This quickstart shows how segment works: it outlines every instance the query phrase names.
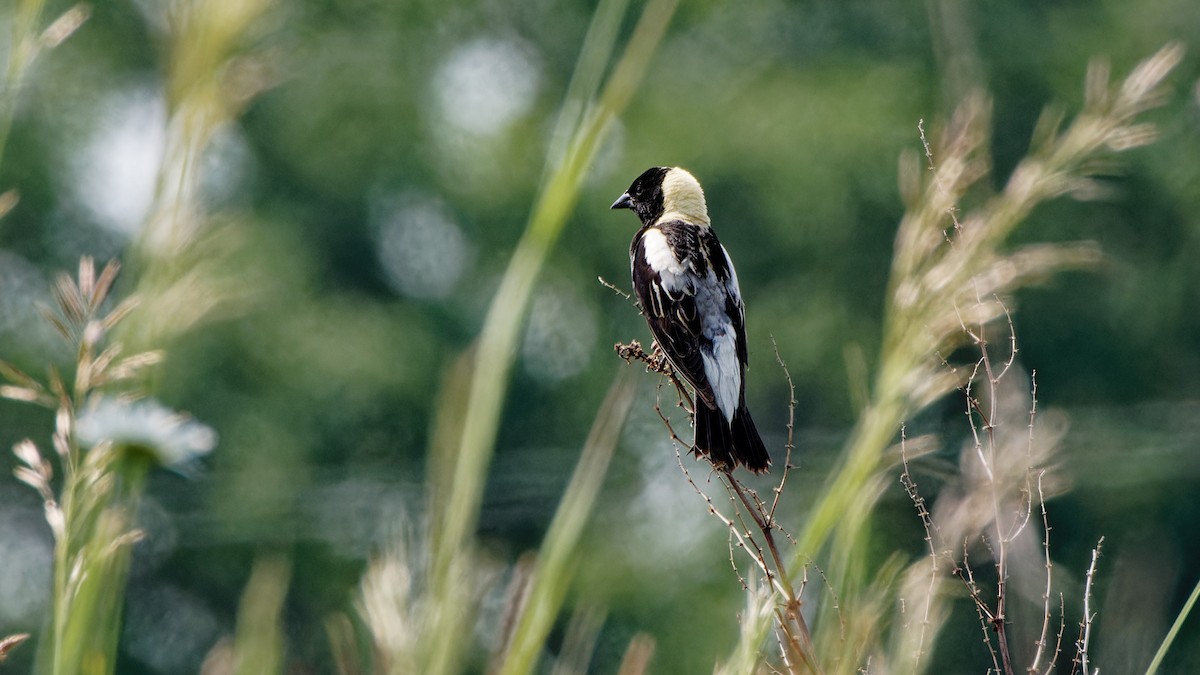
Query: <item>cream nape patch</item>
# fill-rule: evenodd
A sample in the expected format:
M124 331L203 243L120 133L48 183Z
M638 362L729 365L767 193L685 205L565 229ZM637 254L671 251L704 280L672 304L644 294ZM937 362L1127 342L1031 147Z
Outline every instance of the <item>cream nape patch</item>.
M669 220L681 220L699 225L710 225L704 194L699 182L686 170L677 167L668 171L663 180L662 187L664 215L658 220L661 222Z

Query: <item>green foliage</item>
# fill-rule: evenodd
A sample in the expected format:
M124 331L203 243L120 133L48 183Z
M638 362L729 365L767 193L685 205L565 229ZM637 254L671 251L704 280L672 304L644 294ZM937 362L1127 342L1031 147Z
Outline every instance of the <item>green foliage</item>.
M1162 44L1200 32L1192 0L1071 4L687 3L380 2L376 1L61 3L20 0L0 8L7 49L0 112L0 357L6 358L0 428L18 453L5 460L27 484L0 502L0 625L5 666L85 672L480 672L757 672L765 668L950 673L988 667L989 650L971 613L996 610L988 545L1029 545L1000 531L1012 504L1025 505L1035 534L1043 487L1069 642L1095 539L1107 542L1086 583L1099 616L1091 627L1091 665L1107 670L1188 669L1198 652L1184 592L1196 573L1195 510L1175 497L1196 490L1194 400L1200 391L1196 305L1198 224L1194 58L1156 89L1172 51L1113 88L1088 58L1108 53L1120 72ZM731 518L772 486L751 480L739 491L682 453L677 465L654 405L690 435L665 390L629 392L637 378L613 378L609 342L645 336L631 305L594 282L626 277L629 225L605 209L631 176L654 164L684 164L700 178L747 298L752 372L749 400L781 467L788 387L770 361L772 340L794 376L795 467L765 523ZM221 448L189 479L149 470L169 454L111 438L86 451L77 422L91 406L148 393L185 405L221 432ZM125 271L103 294L139 304L75 302L45 279L87 257L122 259ZM1053 666L1036 585L1008 607L1015 660ZM949 392L970 379L958 363L1005 356L1013 337L1021 347L1004 383L974 379L973 435ZM176 602L122 635L120 619L165 588ZM31 573L41 546L53 560L52 590L26 592ZM1037 431L1025 438L1030 399L1020 367L1037 367ZM781 549L748 564L741 548L767 532ZM956 577L958 538L971 539L974 583ZM901 474L930 508L924 536ZM36 308L56 303L63 348ZM129 407L134 417L174 417L162 407ZM86 266L72 283L79 299L89 292ZM115 312L124 318L98 332L87 325ZM1166 141L1125 154L1148 140L1151 122ZM1081 114L1037 116L1048 102ZM61 531L33 528L44 511ZM1143 110L1174 86L1164 110ZM976 501L998 493L1003 514ZM51 436L52 452L20 441ZM1050 202L1064 192L1091 202Z

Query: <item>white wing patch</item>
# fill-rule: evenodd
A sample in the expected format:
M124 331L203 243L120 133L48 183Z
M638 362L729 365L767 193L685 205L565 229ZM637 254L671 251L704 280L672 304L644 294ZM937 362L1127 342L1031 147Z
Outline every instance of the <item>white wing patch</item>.
M642 243L645 261L654 272L658 274L665 290L671 293L678 292L683 281L681 278L684 273L685 269L681 263L675 256L661 230L652 227L646 230L642 238Z

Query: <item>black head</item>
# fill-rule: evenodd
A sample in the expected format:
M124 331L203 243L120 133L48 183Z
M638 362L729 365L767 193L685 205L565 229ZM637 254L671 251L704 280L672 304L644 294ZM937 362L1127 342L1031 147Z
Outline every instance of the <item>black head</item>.
M614 209L627 208L635 212L643 224L650 224L664 214L663 181L670 169L669 167L654 167L645 171L632 183L628 189L610 208Z

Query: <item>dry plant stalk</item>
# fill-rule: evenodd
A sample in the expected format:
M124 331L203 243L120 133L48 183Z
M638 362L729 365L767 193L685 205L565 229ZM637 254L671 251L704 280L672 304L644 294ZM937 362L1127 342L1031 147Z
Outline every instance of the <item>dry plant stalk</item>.
M0 88L0 157L3 157L17 107L18 96L25 90L24 82L38 57L45 51L56 48L72 35L90 16L90 6L85 3L75 4L43 28L42 17L47 0L25 0L21 2L10 3L11 9L7 60L3 75L3 84ZM0 196L0 218L8 210L3 203L8 196L14 204L17 194L15 190L11 190Z
M617 355L628 363L635 361L645 364L646 371L661 376L655 410L664 424L675 447L678 465L688 483L704 502L709 513L719 520L729 533L729 563L752 604L747 614L755 614L755 601L776 596L784 600L776 606L764 601L760 606L768 608L775 621L781 660L788 673L821 673L800 598L807 580L807 567L798 586L793 580L780 546L779 536L794 545L792 537L778 522L776 514L792 465L795 397L793 381L776 348L776 358L787 380L790 392L785 461L778 484L772 490L773 498L765 500L726 467L711 466L728 498L728 505L724 510L700 486L683 461L681 449L693 447L679 436L670 417L662 408L662 387L668 383L676 396L675 407L683 410L690 421L694 418L693 397L687 386L675 373L669 360L656 343L648 354L638 341L613 345ZM773 593L761 597L754 575L743 574L735 554L737 550L743 550Z
M963 373L945 369L942 356L973 340L966 327L988 326L1008 315L1003 299L1018 289L1061 269L1095 264L1101 257L1094 243L1034 244L1008 252L1002 247L1015 229L1040 202L1062 195L1088 196L1096 192L1097 157L1151 142L1154 129L1135 120L1139 114L1163 102L1163 79L1182 57L1181 47L1172 44L1137 66L1123 83L1110 88L1106 66L1092 66L1084 110L1062 131L1062 115L1045 115L1035 135L1032 152L1017 165L1002 191L965 210L960 206L990 169L985 145L990 125L989 105L981 94L965 100L935 144L926 144L926 177L921 177L912 158L902 168L902 189L909 207L897 233L879 369L870 401L847 444L842 465L828 484L799 538L794 560L804 560L830 547L826 569L839 593L841 614L861 613L877 601L864 574L865 528L895 459L888 449L902 421L963 383ZM825 611L818 626L818 648L836 651L845 645L878 643L885 629L884 619L844 621ZM917 615L931 637L944 617L931 610ZM914 670L921 666L922 638L906 660ZM839 667L847 672L861 663L843 649ZM843 624L863 629L853 634L839 628Z
M1052 669L1061 647L1061 629L1057 645L1048 652L1048 635L1052 621L1051 568L1045 506L1047 468L1054 441L1035 434L1036 380L1030 396L1025 453L1014 452L1015 437L1004 441L997 436L1006 416L1010 427L1019 415L999 387L1017 359L1015 332L1001 296L1020 277L1061 264L1050 249L1036 249L991 260L983 272L964 277L965 264L953 262L955 250L986 246L988 239L1002 240L1005 228L1011 228L1038 202L1061 193L1085 194L1096 190L1087 176L1091 155L1105 150L1118 151L1150 142L1154 136L1152 126L1131 123L1135 115L1161 102L1160 82L1182 55L1178 46L1169 46L1138 67L1115 93L1109 92L1107 66L1094 65L1089 73L1086 110L1066 132L1057 135L1058 120L1047 116L1034 143L1042 147L1018 166L1003 193L960 221L956 205L966 189L986 168L955 148L976 145L964 131L953 135L948 148L949 165L935 166L933 152L926 141L925 152L932 178L915 222L943 213L952 228L942 234L929 227L902 229L897 248L896 279L912 275L926 257L940 250L942 259L918 278L926 288L902 281L896 284L897 306L907 299L913 304L939 287L930 280L974 294L974 303L966 304L950 296L961 333L981 354L965 378L954 367L943 370L950 378L961 380L973 439L964 453L960 485L940 499L931 516L906 467L901 478L925 526L930 552L929 562L911 567L902 586L900 607L909 612L893 645L892 655L913 672L921 671L923 655L945 617L943 575L948 571L962 580L978 612L996 672L1014 673L1014 651L1008 640L1010 549L1017 537L1026 536L1036 503L1042 518L1045 575L1041 626L1027 672ZM986 601L968 557L974 542L983 544L995 567L995 600ZM1002 317L1007 321L1009 350L1002 363L994 364L986 334L989 324ZM1090 615L1086 609L1075 660L1086 673ZM941 337L936 352L953 348L957 342ZM1075 263L1087 261L1087 248L1077 248ZM925 255L900 255L909 249Z
M1094 670L1089 667L1089 656L1090 640L1094 620L1096 615L1091 606L1091 599L1097 564L1104 539L1102 536L1091 553L1091 562L1086 573L1086 579L1083 596L1083 614L1080 624L1079 637L1076 642L1076 655L1073 661L1071 673L1080 672L1084 675L1098 675L1099 669Z
M1092 265L1101 258L1094 244L1086 242L1062 245L1034 244L1007 253L1000 247L1037 204L1060 195L1088 196L1097 190L1092 177L1098 156L1147 144L1154 139L1153 126L1134 121L1139 114L1163 102L1162 80L1183 56L1180 46L1172 44L1138 66L1116 90L1109 90L1107 66L1094 65L1090 71L1085 108L1069 127L1060 132L1061 115L1046 114L1036 130L1032 152L1014 170L1003 190L964 214L959 205L990 168L985 145L990 126L990 106L982 95L970 96L955 113L937 145L926 153L938 156L937 166L928 165L928 180L921 180L911 159L905 163L902 180L909 209L898 230L890 284L883 350L872 402L848 450L846 467L827 491L830 501L823 505L802 541L805 553L812 554L832 535L849 548L863 523L834 516L845 512L866 514L870 509L851 509L846 502L863 493L862 484L886 465L885 451L901 421L959 385L958 375L943 369L940 357L969 339L960 327L985 325L1006 315L1001 298L1060 269ZM886 415L886 426L873 418Z
M136 293L142 300L135 319L123 327L122 339L136 348L161 348L202 323L245 309L251 293L244 268L234 269L234 254L245 237L234 216L222 222L206 211L201 183L212 170L205 167L214 138L229 128L254 97L276 83L272 54L254 43L274 7L274 0L245 0L237 3L218 0L184 0L156 4L150 11L161 12L167 32L165 99L167 115L163 153L150 212L126 254L138 270Z
M1013 325L1009 319L1002 363L997 361L988 343L988 325L963 326L979 353L961 388L971 433L960 454L960 470L930 509L913 478L906 453L900 479L922 522L929 553L926 560L912 563L903 575L899 589L900 623L893 635L888 663L898 672L919 672L924 668L923 658L946 618L957 578L975 607L995 672L1014 675L1017 651L1010 641L1009 584L1013 569L1044 571L1039 639L1022 651L1034 652L1024 672L1041 673L1051 621L1052 568L1045 502L1047 491L1059 492L1064 482L1054 473L1054 457L1066 427L1062 417L1053 415L1037 424L1036 374L1025 391L1025 375L1015 364L1017 351ZM991 559L994 576L986 586L977 576L978 561ZM1037 537L1038 511L1041 516L1040 546L1033 543ZM1046 659L1053 665L1060 651L1057 646ZM1014 566L1014 556L1026 558ZM907 445L902 436L902 453Z
M16 633L0 639L0 664L5 661L11 651L29 639L30 634L26 633Z
M929 560L913 564L902 579L898 606L902 614L887 657L876 661L886 671L921 672L946 615L947 574L958 577L976 606L995 672L1014 673L1014 648L1009 639L1009 585L1013 546L1032 537L1036 503L1046 533L1045 494L1060 487L1049 470L1060 424L1036 425L1036 382L1028 399L1002 381L1011 374L1018 353L1011 318L1002 298L1020 286L1063 267L1085 265L1099 259L1092 244L1030 246L1012 253L1001 253L998 247L1039 202L1065 193L1085 197L1099 191L1092 178L1098 156L1143 145L1154 139L1153 126L1133 121L1138 114L1162 103L1162 80L1182 56L1181 47L1172 44L1144 62L1117 88L1110 89L1107 66L1096 62L1089 72L1085 110L1060 134L1061 115L1047 114L1035 134L1033 152L1016 167L1003 191L964 215L958 206L971 188L989 169L983 148L988 110L980 96L967 101L954 116L936 153L921 133L930 177L922 191L914 175L907 180L910 209L898 233L884 355L873 410L916 411L957 385L964 392L972 435L963 453L960 479L928 510L905 463L901 479L926 527ZM1041 625L1027 672L1049 672L1061 650L1063 619L1060 610L1057 645L1050 649L1048 639L1053 620L1049 542L1044 534L1040 547L1044 572ZM854 553L857 522L844 522L829 528L844 559L834 569L841 570ZM969 556L990 555L994 568L995 595L987 601ZM980 356L966 371L947 367L941 356L965 343L975 346ZM997 322L1007 326L1007 353L996 362L986 331ZM1081 637L1076 658L1086 664L1087 641ZM869 462L863 444L851 448ZM1023 552L1038 550L1024 541Z
M175 454L158 445L176 444L175 429L138 427L138 441L126 441L112 436L86 442L79 433L99 389L135 379L143 369L159 362L162 356L153 351L123 357L120 342L106 344L108 334L137 303L127 299L106 312L105 308L120 265L112 261L97 275L92 259L82 258L77 278L60 274L53 288L56 308L43 308L44 316L76 354L74 378L66 379L52 366L46 386L9 363L0 363L0 374L7 382L0 391L7 398L37 404L55 410L54 455L43 454L31 440L20 441L13 450L20 463L14 474L40 494L55 542L51 624L43 638L48 644L41 667L54 675L81 672L86 661L89 672L108 673L113 671L125 580L132 546L141 536L133 521L146 474L153 463L167 464ZM56 480L53 464L57 463L60 477ZM130 428L124 419L116 423Z

